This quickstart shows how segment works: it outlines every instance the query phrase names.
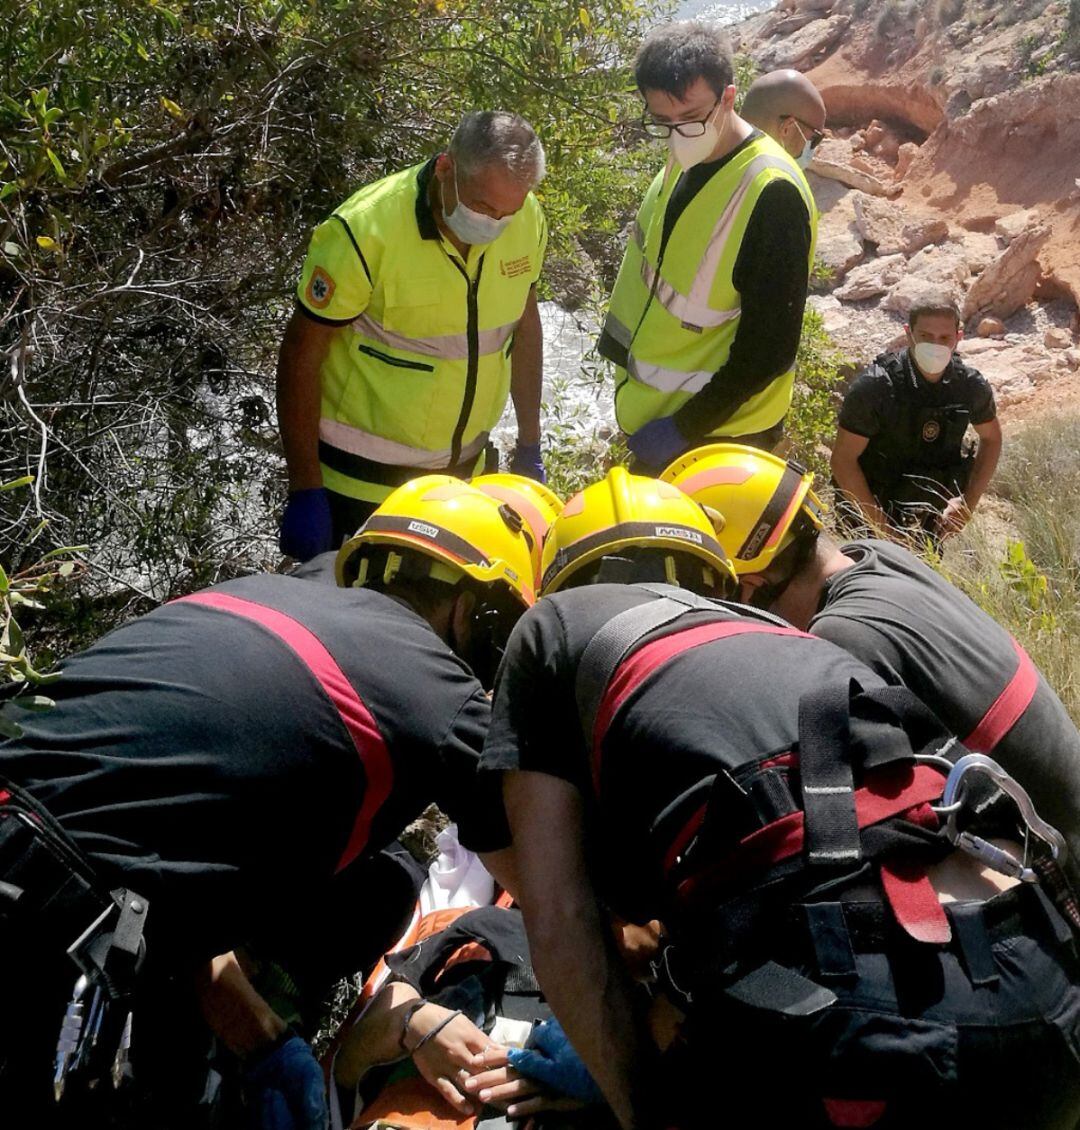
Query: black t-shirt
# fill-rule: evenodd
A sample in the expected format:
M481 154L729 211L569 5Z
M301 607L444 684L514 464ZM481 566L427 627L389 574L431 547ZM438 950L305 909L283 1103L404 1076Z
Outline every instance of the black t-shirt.
M905 685L923 700L961 740L973 731L1015 673L1019 662L1009 634L961 592L908 551L886 540L861 540L840 547L856 563L828 578L821 608L809 626L810 632L843 647L892 685ZM1072 857L1080 847L1080 736L1056 694L1040 675L1031 705L991 754L1028 789L1042 815L1068 835Z
M702 802L699 785L719 772L792 748L797 738L798 697L825 682L855 678L867 689L882 685L872 672L832 645L800 635L745 634L696 647L668 662L635 690L614 719L605 739L600 802L595 799L589 750L576 704L576 676L580 658L591 639L615 614L656 597L636 585L597 585L568 590L543 599L520 620L512 635L496 687L492 720L482 759L483 769L535 771L563 778L585 797L594 856L603 894L629 917L656 916L660 863L668 830L682 825ZM679 620L679 630L718 619L755 619L752 608L720 604L715 613L691 613ZM670 633L670 627L642 640Z
M963 363L955 354L940 381L927 381L912 362L907 349L881 355L855 379L844 398L839 417L839 426L870 441L860 458L860 464L872 483L923 467L946 467L960 460L962 442L968 425L978 426L993 420L997 414L992 386L981 373Z
M27 719L22 739L0 744L0 777L15 781L45 805L93 862L105 882L138 890L152 902L148 930L183 959L197 960L227 950L278 916L317 915L319 900L350 844L358 813L380 761L372 737L358 749L328 693L295 651L273 632L249 619L187 601L170 603L105 637L66 663L52 692L57 707ZM393 784L372 818L366 854L384 846L432 800L459 822L463 842L480 851L504 846L507 836L499 791L475 773L491 710L480 684L421 617L386 595L262 574L209 589L274 609L306 627L328 651L373 719L389 753Z

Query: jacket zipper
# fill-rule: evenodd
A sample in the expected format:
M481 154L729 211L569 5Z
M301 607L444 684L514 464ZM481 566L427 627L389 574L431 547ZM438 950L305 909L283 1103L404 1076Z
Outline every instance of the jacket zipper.
M358 345L358 351L393 366L421 371L434 372L434 366L430 364L410 361L387 354L366 345Z
M480 255L475 280L470 280L463 264L454 257L448 256L466 280L467 290L467 345L468 353L466 381L461 410L452 435L450 454L449 470L454 469L459 462L463 435L474 405L477 387L479 350L478 331L478 291L485 255Z

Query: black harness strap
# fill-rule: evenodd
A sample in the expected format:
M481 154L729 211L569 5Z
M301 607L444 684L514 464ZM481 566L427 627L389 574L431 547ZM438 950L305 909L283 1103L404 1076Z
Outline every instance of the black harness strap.
M692 611L720 611L717 603L697 594L669 585L640 585L639 587L660 598L625 610L604 624L587 646L578 665L575 690L579 712L586 740L591 741L599 708L610 681L623 660L641 639Z
M800 701L798 718L802 804L805 816L805 846L807 862L812 866L831 866L860 863L862 852L854 800L854 784L849 733L850 699L853 684L849 681L829 685L817 691L804 695Z

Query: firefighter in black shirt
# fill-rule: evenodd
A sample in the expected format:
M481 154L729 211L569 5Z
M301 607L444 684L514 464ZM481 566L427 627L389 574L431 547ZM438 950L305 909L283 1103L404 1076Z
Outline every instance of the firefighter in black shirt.
M1030 792L1041 812L1065 834L1070 848L1066 867L1075 885L1080 876L1080 736L1057 695L1011 635L956 588L903 547L876 538L838 545L821 531L822 510L811 487L813 475L776 457L736 445L717 445L686 456L667 469L664 477L724 516L724 524L718 535L742 580L742 598L784 617L795 626L843 646L889 683L910 688L970 749L994 755Z
M170 979L195 983L206 1020L228 1047L245 1057L260 1126L322 1126L321 1074L306 1047L252 990L231 950L308 917L316 930L336 876L386 845L433 800L458 822L464 843L482 853L494 875L506 879L505 825L498 797L479 786L474 773L489 717L489 704L476 672L489 681L512 624L534 600L530 548L516 512L450 476L426 476L396 491L338 556L339 587L268 574L229 582L172 602L120 629L63 665L53 709L28 721L21 738L0 744L0 949L9 976L0 1028L0 1090L6 1110L25 1111L28 1125L46 1125L52 1103L46 1096L61 1020L79 970L63 952L103 910L113 940L81 958L104 965L104 974L84 990L87 1026L99 996L116 996L112 1028L123 1028L131 987L147 1000L147 1018L162 1012L157 987ZM55 1081L70 1094L79 1091L82 1049L70 1050ZM131 1060L139 1077L141 1019L137 1003L131 1027ZM96 1053L95 1069L108 1071L115 1044Z
M701 581L702 554L716 551L673 501L667 522L651 482L616 474L568 502L545 545L545 596L515 628L498 681L483 766L501 773L515 850L519 895L540 986L572 1045L550 1041L551 1071L579 1077L584 1060L624 1128L738 1124L900 1127L965 1119L984 1127L1073 1128L1080 1113L1080 976L1069 931L1040 889L992 874L951 850L929 805L941 795L948 761L933 761L953 740L913 696L894 690L842 649L749 608L699 598L680 584L597 584L606 577ZM660 916L671 933L657 970L659 984L685 1015L677 1038L661 1057L613 945L605 918L611 909L639 920ZM724 575L719 556L709 572Z
M853 383L845 396L832 455L832 474L854 512L880 536L892 529L920 529L937 538L957 532L965 525L993 476L1003 443L990 382L955 355L962 332L958 311L951 302L931 300L911 308L907 329L908 346L898 352L881 354ZM969 424L979 439L975 454L964 451L964 438Z

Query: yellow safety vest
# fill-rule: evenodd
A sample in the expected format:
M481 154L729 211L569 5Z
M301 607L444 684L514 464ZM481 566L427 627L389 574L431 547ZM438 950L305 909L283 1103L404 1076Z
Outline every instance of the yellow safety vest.
M613 291L599 351L616 362L616 418L623 431L630 434L652 420L671 415L707 385L728 358L740 321L740 297L732 277L748 222L763 188L778 177L793 182L804 196L811 222L811 265L817 225L817 211L809 185L799 168L774 140L763 134L739 150L697 193L676 220L658 264L666 209L681 172L678 166L665 168L653 181L640 208ZM789 408L795 374L789 370L747 400L711 434L730 436L762 432L782 420Z
M321 370L320 456L324 486L350 497L379 503L414 470L418 472L475 464L505 406L509 392L513 335L542 265L547 228L540 205L532 194L497 239L488 245L469 247L467 260L439 233L427 198L434 160L361 188L314 231L297 293L300 303L311 316L344 327L334 335Z

